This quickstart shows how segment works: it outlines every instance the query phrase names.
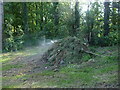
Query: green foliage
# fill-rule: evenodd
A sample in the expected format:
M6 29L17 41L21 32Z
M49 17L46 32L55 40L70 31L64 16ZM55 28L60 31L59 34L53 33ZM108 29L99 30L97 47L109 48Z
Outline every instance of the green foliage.
M84 55L83 55L82 59L83 61L87 61L92 58L91 57L91 56L86 54Z
M111 14L110 15L110 20L109 18L110 25L109 23L110 29L110 31L108 35L106 36L102 35L104 34L104 27L103 29L104 23L104 18L103 13L104 13L103 11L104 7L103 9L103 4L99 2L95 2L90 4L88 9L86 13L85 20L86 21L84 25L84 32L81 33L85 34L85 38L87 38L89 44L92 45L107 46L116 45L118 41L118 32L119 28L117 22L118 24L118 20L116 20L118 17L118 13L116 8L113 8L110 13L113 13Z
M21 23L22 25L21 21L22 23L21 18L21 13L19 9L20 5L20 3L6 3L4 7L5 16L4 17L4 24L3 39L3 52L6 51L15 51L21 49L22 49L23 45L23 41L24 43L22 36L23 38L24 33L22 29L22 27ZM18 8L13 11L13 8L16 7L16 4ZM16 16L17 15L19 16Z
M118 29L119 31L118 22L118 10L117 8L111 8L110 15L109 23L110 29L108 36L104 36L104 11L104 7L103 3L99 2L90 3L90 4L87 11L86 12L82 12L81 2L80 4L76 3L72 4L68 2L61 2L57 3L49 2L44 2L34 3L36 2L28 3L14 3L8 2L4 4L4 16L3 45L3 52L8 51L14 51L19 50L25 47L25 46L29 46L38 45L38 41L44 36L49 39L52 39L56 38L58 39L63 38L69 36L76 36L78 37L85 42L90 44L91 45L107 46L110 45L116 45L118 41ZM112 7L112 3L109 5ZM76 33L77 35L73 34Z
M118 42L118 33L116 32L110 32L108 36L106 36L96 37L94 41L95 41L94 44L96 45L105 46L109 46L116 45Z

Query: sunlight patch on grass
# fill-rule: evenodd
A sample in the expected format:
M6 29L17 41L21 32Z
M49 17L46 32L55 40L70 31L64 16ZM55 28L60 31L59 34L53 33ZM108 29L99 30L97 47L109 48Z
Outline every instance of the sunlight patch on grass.
M25 50L21 51L14 52L4 53L0 55L0 62L5 63L6 63L17 58L18 57L23 57L27 56L36 55L37 53L37 51L33 49L30 50L32 51L27 50L29 51L23 51Z
M2 86L4 87L1 88L23 88L19 86L22 86L21 83L17 82L9 85Z
M12 80L10 79L14 80L21 79L22 80L26 78L30 78L32 76L20 73L18 75L12 76L2 77L2 78L3 81L8 80Z
M0 54L0 62L4 62L5 63L9 61L13 60L18 57L23 57L35 55L46 50L42 50L42 48L38 47L33 47L31 48L26 48L26 49L14 52L12 52L4 53ZM46 47L46 49L47 49L47 48Z
M5 63L10 62L8 61L14 60L17 56L16 55L11 53L12 54L6 54L8 55L3 54L1 60L0 58L0 62Z
M6 58L0 58L0 62L5 62L10 60L12 59L8 57Z
M32 88L52 88L59 87L53 83L54 82L47 81L49 82L36 82L32 83Z

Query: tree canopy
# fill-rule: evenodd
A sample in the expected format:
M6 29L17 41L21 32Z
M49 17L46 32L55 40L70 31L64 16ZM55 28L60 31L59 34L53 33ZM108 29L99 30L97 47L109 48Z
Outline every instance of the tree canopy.
M89 45L93 45L104 46L113 45L117 44L118 40L118 31L120 28L118 27L120 21L118 20L119 16L120 7L119 6L120 2L104 2L106 3L97 2L89 3L87 11L82 11L81 3L80 3L76 1L73 5L69 2L5 2L4 5L4 16L3 33L2 31L3 39L3 52L8 51L15 51L23 48L26 46L37 45L39 40L43 37L47 39L59 39L64 38L68 36L75 36L81 39L81 41L88 43Z

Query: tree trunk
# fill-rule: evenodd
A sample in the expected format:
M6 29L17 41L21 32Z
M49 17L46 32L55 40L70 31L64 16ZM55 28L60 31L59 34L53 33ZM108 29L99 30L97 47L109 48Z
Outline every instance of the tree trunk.
M54 13L53 17L54 15L54 19L55 31L55 38L58 34L58 29L59 21L59 17L58 4L60 3L56 2L55 2L53 3L54 7L53 5L54 9Z
M38 24L38 9L39 11L37 3L35 3L36 5L36 27Z
M113 1L115 0L113 0L112 5L112 24L115 25L116 25L116 13L115 15L116 11L114 6L116 5L116 2Z
M2 50L2 33L3 27L2 29L3 23L3 1L0 1L0 54Z
M23 2L23 26L24 32L27 37L28 34L28 14L27 3L25 2Z
M91 20L90 12L89 8L90 10L90 5L88 5L88 9L86 14L87 18L86 16L87 28L87 40L88 44L90 44L91 38L91 29L90 24L91 24L90 20Z
M119 20L118 18L119 23L118 21L119 28L120 26L120 2L118 2L118 16ZM120 31L120 30L119 29L119 31Z
M120 74L120 61L119 63L120 57L119 58L120 52L120 37L119 39L120 35L120 0L118 3L118 39L119 37L118 42L118 64L119 68L118 73L118 77ZM120 82L120 76L118 79L119 81L117 82Z
M79 29L80 21L79 8L79 3L80 2L76 1L75 6L75 31L74 32L76 37L77 35L77 33Z
M118 2L118 34L119 36L118 37L120 37L120 6L120 2ZM120 38L119 38L118 45L119 43L118 48L120 44ZM120 49L119 48L119 50L120 50Z
M104 2L104 36L107 36L108 35L110 30L109 27L109 19L110 9L109 4L110 6L110 2Z
M43 2L41 2L41 14L40 12L41 23L40 28L42 32L43 29Z

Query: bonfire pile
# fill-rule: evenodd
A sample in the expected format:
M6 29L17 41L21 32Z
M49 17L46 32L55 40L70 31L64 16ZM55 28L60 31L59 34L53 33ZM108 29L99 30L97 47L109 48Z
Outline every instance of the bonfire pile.
M68 37L66 38L61 40L53 44L55 45L51 46L53 47L51 48L43 55L42 59L48 62L49 62L50 65L58 65L72 63L80 63L82 62L81 57L82 59L83 55L89 54L92 55L96 55L94 54L88 50L88 48L86 44L81 42L81 40L76 37Z

